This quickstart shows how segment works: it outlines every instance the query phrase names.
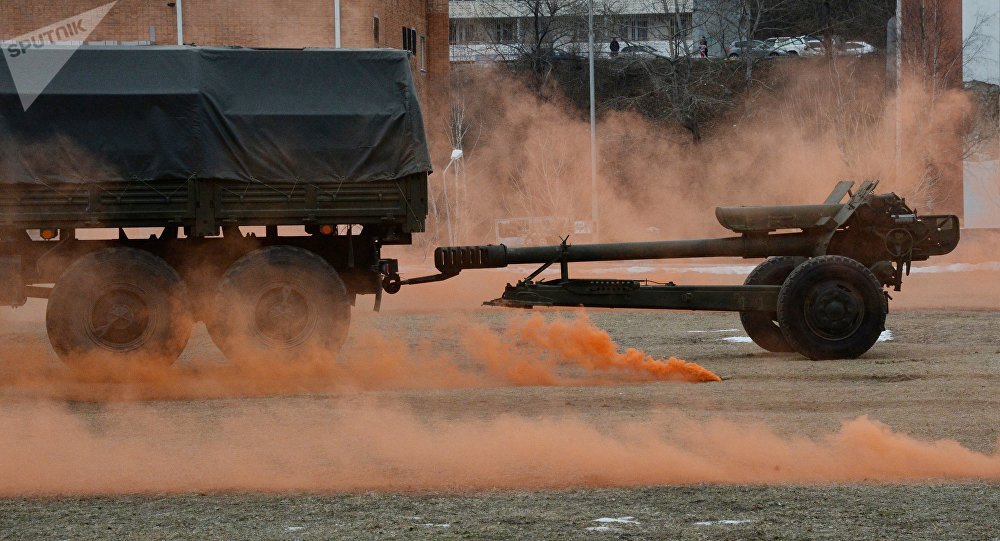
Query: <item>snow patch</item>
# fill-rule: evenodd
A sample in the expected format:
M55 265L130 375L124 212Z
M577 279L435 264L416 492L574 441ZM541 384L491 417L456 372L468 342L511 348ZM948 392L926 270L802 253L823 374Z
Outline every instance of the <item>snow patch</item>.
M285 531L290 532L295 532L302 531L306 529L306 527L302 526L289 526L285 528Z
M718 340L725 341L731 343L752 343L752 339L747 336L734 336L730 337L725 337Z
M885 329L880 335L877 340L877 342L886 342L894 340L894 336L891 330Z
M438 524L434 523L424 523L418 525L423 527L430 528L450 528L450 524L448 523L442 523Z
M594 527L587 527L586 530L588 531L595 532L599 532L618 531L616 530L618 529L607 526L598 526Z
M956 263L941 265L931 265L919 267L913 267L911 270L912 273L946 273L961 272L984 271L995 271L1000 270L1000 262L986 262L973 264L965 263Z
M636 524L640 524L634 517L630 516L613 518L604 517L593 520L593 522L606 523Z
M723 519L725 520L709 521L704 521L694 522L695 525L703 526L722 525L737 525L746 524L752 522L751 520L739 520Z

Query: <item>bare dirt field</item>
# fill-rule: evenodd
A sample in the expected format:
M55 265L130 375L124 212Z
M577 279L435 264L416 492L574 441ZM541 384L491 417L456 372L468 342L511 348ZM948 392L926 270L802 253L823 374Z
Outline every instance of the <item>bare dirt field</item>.
M769 354L746 342L736 314L590 310L546 310L533 312L478 308L444 289L425 289L413 301L387 299L388 311L377 316L356 308L352 335L336 368L307 366L291 370L228 367L200 328L178 366L161 372L128 374L113 382L65 369L47 346L40 304L0 317L0 539L624 539L1000 539L1000 336L997 332L998 271L981 266L954 272L915 274L889 314L887 339L858 360L813 362L794 355ZM721 377L721 382L691 383L692 371L653 373L670 356L693 362ZM618 353L591 354L607 345L599 329L611 336ZM652 358L621 354L635 347Z

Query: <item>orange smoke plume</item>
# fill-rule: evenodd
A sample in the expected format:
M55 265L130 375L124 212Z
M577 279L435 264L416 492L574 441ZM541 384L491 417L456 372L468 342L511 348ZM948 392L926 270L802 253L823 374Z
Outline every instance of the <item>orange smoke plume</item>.
M583 314L573 321L559 320L548 322L538 316L516 323L513 328L519 338L538 347L556 352L566 359L592 371L624 370L646 375L655 380L696 382L719 382L722 378L695 363L691 363L672 357L666 360L660 360L630 347L623 353L618 353L617 346L608 333L592 324Z
M193 345L188 349L203 350L194 360L173 366L100 364L71 368L46 360L39 340L0 353L0 397L39 397L90 401L213 398L329 393L355 390L472 388L476 387L602 385L640 381L675 381L696 382L719 381L718 377L698 365L674 359L660 361L633 349L621 354L608 334L585 319L545 321L540 315L526 320L512 319L506 332L463 321L447 321L430 331L434 347L429 340L413 345L401 338L390 338L376 330L359 333L336 361L328 351L289 365L263 361L219 362L217 351ZM449 338L456 334L462 337L460 343L449 347Z
M1000 480L1000 453L977 453L952 440L921 441L864 417L844 423L839 430L817 438L781 437L766 426L720 420L700 421L683 415L653 412L642 421L605 429L582 419L507 415L483 419L459 413L458 418L348 398L332 403L293 401L227 403L227 407L192 410L191 404L122 404L93 409L32 402L7 405L0 413L0 496L228 491L300 492L305 491L520 489L635 486L684 483L796 483L905 481L935 479L971 479Z

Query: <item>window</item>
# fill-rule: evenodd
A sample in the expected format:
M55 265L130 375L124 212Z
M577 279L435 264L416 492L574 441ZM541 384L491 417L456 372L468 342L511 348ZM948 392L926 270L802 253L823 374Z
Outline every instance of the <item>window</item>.
M420 49L419 62L421 70L426 70L426 40L425 36L421 35L420 38Z
M510 18L496 18L489 26L491 37L495 43L514 43L516 36L516 19Z
M692 24L692 13L677 13L670 16L671 30L672 38L683 40L690 39Z
M650 38L649 34L650 22L649 17L645 15L630 15L622 17L619 21L618 29L618 37L623 38L628 41L648 41Z
M373 17L373 38L375 47L380 47L380 21L378 16Z
M456 44L470 43L478 41L476 34L476 25L468 20L452 19L449 22L449 44Z
M417 32L415 28L402 27L402 49L410 52L411 54L416 55L417 51Z
M634 41L647 41L649 38L648 32L649 28L649 19L645 16L636 16L633 23Z

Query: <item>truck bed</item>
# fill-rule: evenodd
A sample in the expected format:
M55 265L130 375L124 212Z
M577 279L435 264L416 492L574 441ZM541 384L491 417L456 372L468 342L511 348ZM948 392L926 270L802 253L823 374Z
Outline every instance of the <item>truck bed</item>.
M198 179L185 181L76 183L7 186L0 193L0 227L21 229L111 227L162 227L167 225L184 227L197 236L212 235L221 227L233 225L332 225L347 224L374 225L397 224L403 233L423 232L427 209L427 178L425 174L415 174L400 179L381 181L347 182L336 184L249 182Z

